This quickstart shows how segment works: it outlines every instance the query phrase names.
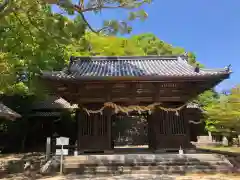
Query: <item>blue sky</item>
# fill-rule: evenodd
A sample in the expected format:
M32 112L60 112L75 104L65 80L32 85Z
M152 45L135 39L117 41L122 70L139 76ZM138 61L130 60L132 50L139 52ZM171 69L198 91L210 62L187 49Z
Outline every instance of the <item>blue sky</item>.
M154 1L151 5L147 5L143 7L147 12L149 16L145 22L140 21L136 21L132 23L133 30L132 35L135 34L145 33L149 32L154 34L162 40L175 46L179 46L184 48L188 51L193 51L196 55L198 60L208 68L220 68L231 64L233 72L230 79L226 80L217 87L218 90L228 89L239 83L240 72L238 72L238 67L240 64L239 58L240 50L240 0L233 0L229 1L225 0L164 0L152 0ZM126 15L125 11L113 9L115 10L109 10L103 11L101 15L95 15L91 13L86 16L89 22L95 27L100 27L103 19L125 19Z

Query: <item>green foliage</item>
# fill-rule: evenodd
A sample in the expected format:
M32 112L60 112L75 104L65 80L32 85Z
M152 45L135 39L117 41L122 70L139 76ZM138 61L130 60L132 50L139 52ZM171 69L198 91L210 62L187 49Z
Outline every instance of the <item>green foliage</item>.
M213 90L209 90L207 91L206 91L203 93L199 95L197 100L200 106L204 107L213 103L217 103L218 101L219 96L218 93Z
M98 35L93 33L87 32L81 39L70 44L66 47L65 52L65 59L69 59L70 55L79 56L108 56L125 56L125 55L129 56L140 55L138 56L147 55L181 55L186 51L182 48L174 47L162 41L153 34L145 34L135 35L129 38L127 38L112 36ZM189 53L189 64L193 64L197 62L193 53Z
M153 34L149 33L144 33L146 34L137 35L130 38L131 39L136 42L137 45L143 50L145 55L180 55L182 54L187 51L183 48L178 47L174 47L171 45L167 43L166 43L158 38ZM189 52L188 55L188 60L190 64L194 65L196 62L196 57L193 52Z
M68 0L32 0L34 1L26 0L22 0L18 1L12 0L0 0L0 19L8 15L13 13L24 12L28 6L28 11L35 13L35 8L38 7L42 10L46 10L46 4L55 4L59 6L63 10L65 15L61 15L59 19L66 18L65 14L66 15L76 15L80 16L84 23L83 25L88 27L89 30L96 33L115 34L120 33L122 34L131 32L131 27L129 26L129 22L136 19L145 20L147 17L147 13L142 9L139 8L145 4L150 4L152 0L110 0L112 1L106 0L80 0L76 1ZM122 9L128 11L128 16L127 20L118 21L114 20L103 21L103 27L97 30L93 29L85 17L85 13L93 12L94 13L101 13L108 9ZM63 31L60 29L53 29L57 31ZM29 12L28 17L32 17Z
M4 53L0 52L0 70L1 74L0 79L0 93L3 93L5 89L5 87L9 86L9 82L14 78L13 71L14 73L14 69L12 63L7 60L12 58L7 56L9 55L8 53Z
M240 86L237 86L230 91L232 92L228 95L221 95L218 100L219 101L213 101L213 102L206 105L205 108L208 126L211 131L222 131L235 132L233 131L239 132L240 130L240 110L239 112L240 106Z
M36 75L40 73L41 70L61 70L65 64L64 53L66 45L70 44L77 39L81 38L85 30L85 25L78 16L73 20L59 14L54 14L49 6L45 4L40 4L37 0L27 2L21 1L18 2L22 7L21 11L14 12L0 19L0 48L1 46L0 55L1 69L4 69L2 79L0 79L0 91L11 93L15 93L19 91L21 93L30 93L36 90ZM25 3L24 6L20 4Z

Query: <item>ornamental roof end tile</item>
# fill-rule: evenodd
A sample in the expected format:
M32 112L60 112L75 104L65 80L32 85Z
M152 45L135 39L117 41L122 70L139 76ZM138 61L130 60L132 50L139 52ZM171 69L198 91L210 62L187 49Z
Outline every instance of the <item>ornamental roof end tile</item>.
M230 74L229 68L215 69L199 69L199 71L195 71L195 67L188 64L186 56L96 56L92 57L72 57L68 68L64 68L62 71L54 72L44 72L42 77L49 77L62 79L62 78L66 79L90 77L153 77L184 77L205 76L226 75Z

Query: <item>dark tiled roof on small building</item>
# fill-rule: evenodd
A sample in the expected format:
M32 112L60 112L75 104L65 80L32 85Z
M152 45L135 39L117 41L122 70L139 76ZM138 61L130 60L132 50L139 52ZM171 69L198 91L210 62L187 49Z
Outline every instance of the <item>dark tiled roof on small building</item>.
M61 112L34 112L29 115L31 117L60 117L61 116Z
M230 71L226 68L220 69L200 69L199 72L195 72L195 67L191 66L183 56L133 56L111 57L99 57L73 57L71 65L69 69L64 69L63 71L53 72L43 72L42 76L43 78L64 79L82 79L91 77L92 78L124 77L198 77L211 76L228 75Z
M21 116L21 115L12 110L0 102L0 117L1 117L12 120L18 118L22 117Z
M41 110L48 109L54 109L58 110L63 109L74 109L78 106L76 105L72 105L64 99L60 97L54 96L49 96L47 99L42 101L36 102L32 105L32 110L38 110L43 109Z

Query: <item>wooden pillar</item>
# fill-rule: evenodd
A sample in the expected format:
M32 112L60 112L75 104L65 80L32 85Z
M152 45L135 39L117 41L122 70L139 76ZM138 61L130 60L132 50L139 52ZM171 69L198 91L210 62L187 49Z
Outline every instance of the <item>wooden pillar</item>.
M153 140L154 149L160 151L165 150L168 146L169 142L168 135L168 127L169 129L167 122L166 116L164 116L164 111L160 110L157 106L154 110L153 115L152 113L152 118Z
M76 137L77 141L77 150L80 151L80 135L81 131L80 126L80 122L78 121L82 120L80 118L80 116L79 112L80 114L80 109L78 109L80 108L76 109L75 115L76 121L76 127L77 139Z
M152 111L154 112L150 112L152 113L148 115L148 133L149 145L149 149L154 150L156 149L156 139L155 124L154 120L155 116L155 111Z
M191 145L191 141L197 141L197 136L200 132L199 131L201 128L202 124L193 124L188 121L192 121L199 122L200 120L200 115L198 109L192 108L186 108L186 106L183 110L184 114L184 118L186 131L186 147L189 149L194 149L195 147L192 143Z
M190 135L190 126L189 121L187 117L187 109L185 106L183 110L182 108L183 113L182 113L183 115L184 125L186 133L185 141L184 146L186 146L182 148L191 148L191 143L190 138L191 140Z
M105 152L108 153L113 153L114 147L113 145L112 147L112 116L114 112L115 111L111 108L105 108L104 110L104 114L107 118L107 142L108 140L107 146Z

